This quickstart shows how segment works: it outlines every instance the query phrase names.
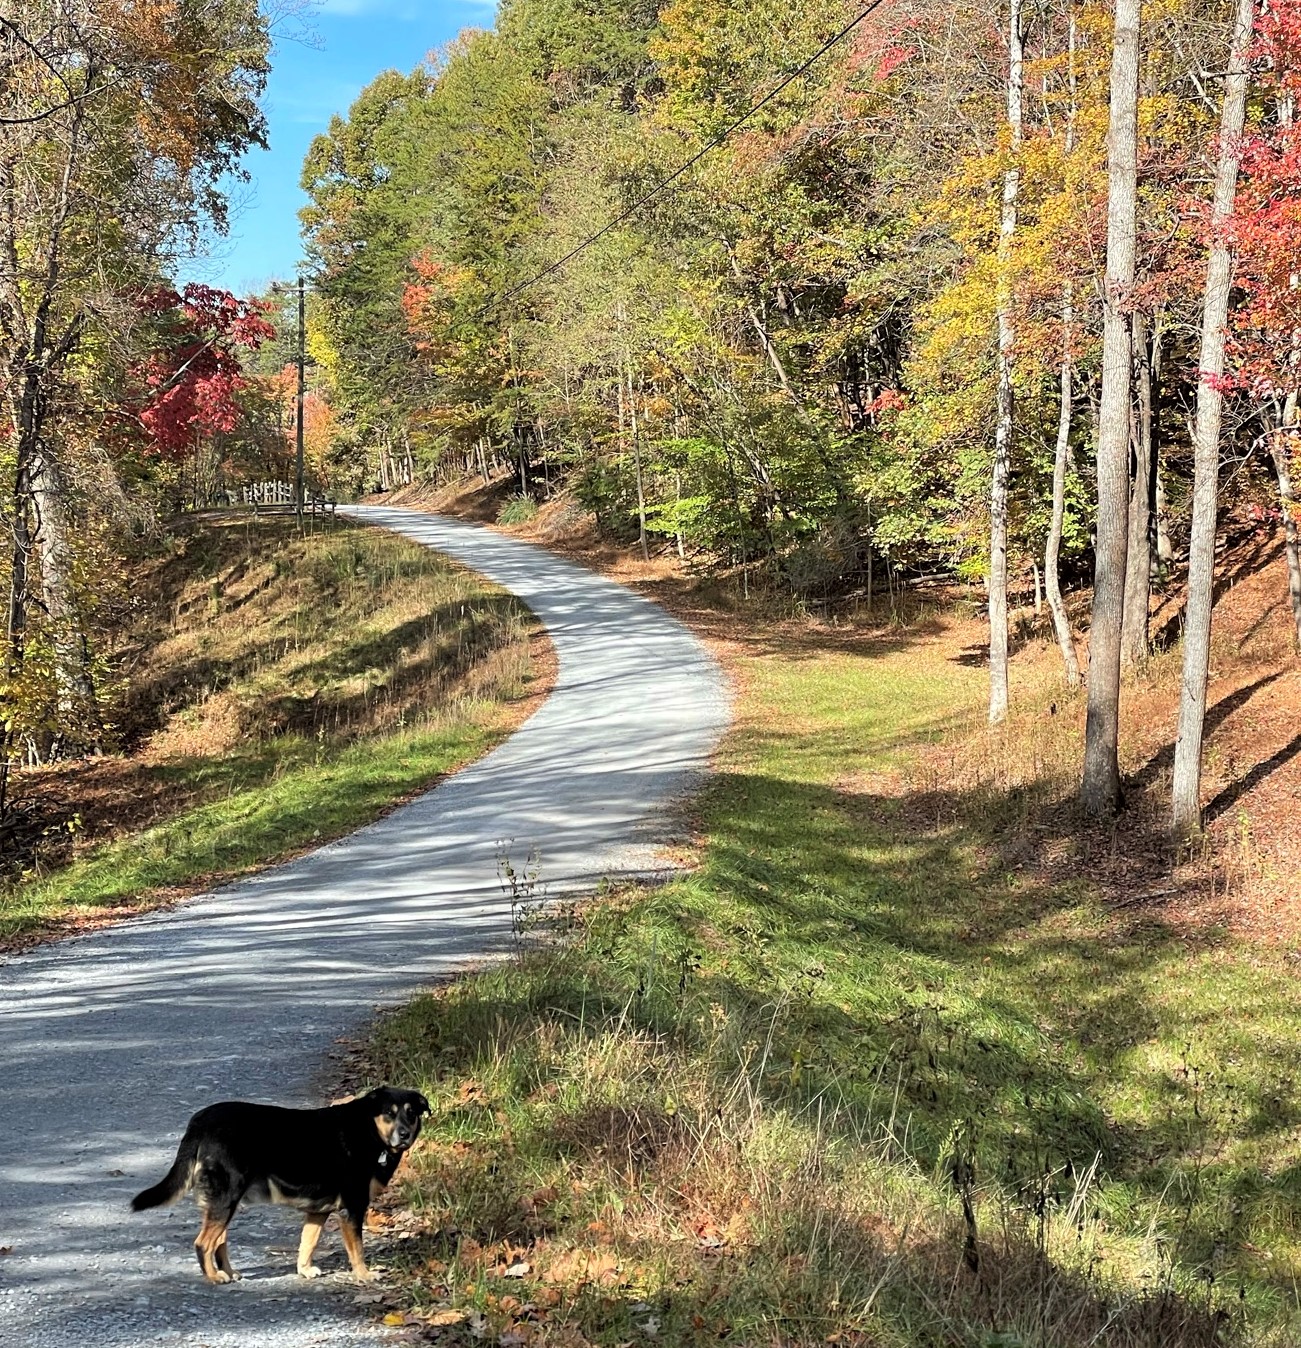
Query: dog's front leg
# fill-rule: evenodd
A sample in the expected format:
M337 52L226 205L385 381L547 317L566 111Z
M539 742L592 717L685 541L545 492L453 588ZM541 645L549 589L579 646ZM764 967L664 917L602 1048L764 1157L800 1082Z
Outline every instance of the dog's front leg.
M313 1255L329 1215L329 1212L308 1212L305 1217L301 1235L297 1261L297 1273L304 1278L315 1278L321 1275L321 1270L313 1264Z
M340 1226L346 1253L349 1259L353 1275L361 1281L372 1281L374 1276L366 1266L363 1249L362 1234L365 1211L364 1207L358 1212L348 1208L340 1214Z

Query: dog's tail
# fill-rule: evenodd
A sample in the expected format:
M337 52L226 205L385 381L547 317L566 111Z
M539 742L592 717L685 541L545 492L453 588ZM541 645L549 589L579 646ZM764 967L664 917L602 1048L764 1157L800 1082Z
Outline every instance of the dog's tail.
M189 1190L193 1182L197 1144L188 1131L181 1141L176 1158L168 1172L160 1182L136 1195L131 1202L131 1209L137 1212L173 1203Z

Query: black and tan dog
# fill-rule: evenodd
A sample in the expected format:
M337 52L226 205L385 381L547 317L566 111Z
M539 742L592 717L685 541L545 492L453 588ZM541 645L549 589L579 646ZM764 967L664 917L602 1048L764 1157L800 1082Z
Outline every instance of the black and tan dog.
M406 1150L414 1143L430 1107L423 1094L383 1086L344 1104L318 1109L293 1109L242 1102L217 1103L198 1112L190 1120L169 1173L157 1184L132 1199L135 1212L168 1204L192 1190L204 1217L195 1244L201 1271L211 1283L227 1283L241 1276L231 1267L226 1238L227 1229L241 1200L289 1205L305 1214L296 1271L309 1279L320 1274L311 1259L329 1214L338 1210L344 1244L354 1276L369 1279L362 1246L363 1221L371 1200L390 1182Z

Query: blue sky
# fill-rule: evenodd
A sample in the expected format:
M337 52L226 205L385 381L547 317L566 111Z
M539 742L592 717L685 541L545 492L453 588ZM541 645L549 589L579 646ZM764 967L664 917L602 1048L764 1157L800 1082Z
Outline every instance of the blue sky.
M269 125L270 150L250 152L244 163L253 180L233 189L230 234L213 241L207 255L193 259L180 269L182 280L199 280L243 293L261 290L270 279L291 277L300 254L297 212L304 200L298 186L302 161L313 137L326 129L333 113L344 114L361 89L383 69L410 70L428 53L467 27L490 25L495 5L489 0L320 0L309 20L310 43L284 38L277 39L264 107Z

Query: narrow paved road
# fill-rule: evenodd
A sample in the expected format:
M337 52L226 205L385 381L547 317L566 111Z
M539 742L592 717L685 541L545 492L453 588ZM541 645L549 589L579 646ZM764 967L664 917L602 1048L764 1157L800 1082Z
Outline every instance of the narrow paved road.
M338 1276L307 1283L292 1276L295 1217L284 1209L250 1209L236 1216L230 1249L246 1281L217 1289L202 1284L193 1257L193 1206L130 1215L128 1198L166 1168L184 1123L194 1108L230 1096L307 1104L335 1038L358 1029L375 1005L395 1002L468 960L498 951L509 941L509 913L496 874L502 839L518 859L535 846L552 896L585 888L605 874L649 868L665 809L704 767L726 720L726 694L719 670L693 635L641 597L539 549L472 526L410 511L358 507L350 513L445 552L516 593L545 623L560 659L557 685L544 706L504 745L413 803L338 843L176 909L17 957L0 967L0 1249L0 1344L34 1348L136 1348L140 1345L205 1345L209 1348L346 1347L383 1341L351 1301L357 1287ZM345 1266L333 1232L320 1260L330 1273Z

